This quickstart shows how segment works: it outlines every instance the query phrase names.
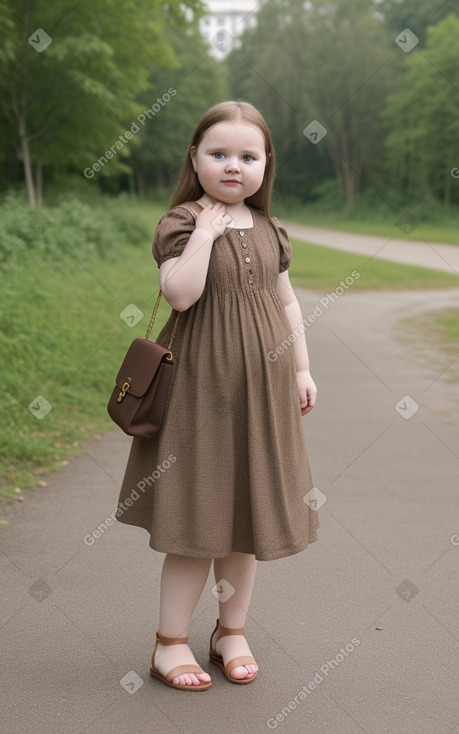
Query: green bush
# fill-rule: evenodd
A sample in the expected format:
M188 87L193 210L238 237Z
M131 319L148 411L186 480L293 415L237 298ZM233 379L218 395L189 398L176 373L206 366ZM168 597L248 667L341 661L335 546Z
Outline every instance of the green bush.
M132 338L144 334L158 288L157 269L150 250L156 220L162 211L140 207L135 200L99 198L91 205L74 198L65 199L56 207L46 206L31 210L10 194L0 207L0 215L3 226L0 232L1 270L4 275L0 292L1 365L3 369L4 399L0 405L0 496L12 497L15 488L35 487L41 474L58 469L68 457L78 452L79 441L113 426L106 412L106 405L121 360ZM134 303L145 315L135 328L129 328L119 315L129 303ZM51 413L38 421L28 406L35 403L40 394L52 405ZM157 333L168 312L167 304L162 304L155 329Z
M60 254L65 251L77 257L83 257L94 252L102 258L112 260L120 246L131 245L136 246L152 239L152 228L146 219L138 216L137 210L130 210L129 203L124 199L100 199L94 204L85 203L73 197L64 200L56 207L44 206L31 210L11 194L6 196L1 207L2 225L0 232L0 257L4 266L8 266L9 256L16 248L37 251L49 256Z

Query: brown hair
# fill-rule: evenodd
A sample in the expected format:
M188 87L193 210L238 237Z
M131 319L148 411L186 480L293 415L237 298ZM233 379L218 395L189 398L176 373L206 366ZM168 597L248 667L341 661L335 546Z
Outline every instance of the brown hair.
M177 185L170 204L170 209L187 201L198 200L204 192L193 167L189 150L194 146L198 147L204 135L210 128L218 123L236 120L241 118L248 123L257 127L263 135L265 142L266 164L263 181L258 191L246 199L246 204L263 212L266 216L270 216L270 204L275 172L275 153L269 129L262 115L252 104L242 101L224 101L213 106L203 114L197 125L187 150L187 156Z

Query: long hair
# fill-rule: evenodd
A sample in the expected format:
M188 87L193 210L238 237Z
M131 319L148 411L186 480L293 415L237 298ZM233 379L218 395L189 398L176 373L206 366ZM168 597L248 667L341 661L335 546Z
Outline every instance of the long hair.
M187 201L198 199L205 193L194 170L189 150L194 146L198 147L204 135L210 128L218 123L236 120L241 118L246 122L257 127L263 135L265 142L266 164L263 180L259 190L245 200L246 204L263 212L266 216L270 216L270 206L275 170L275 153L269 129L262 115L252 104L242 101L224 101L213 106L203 114L197 125L187 150L187 156L177 185L170 204L170 209Z

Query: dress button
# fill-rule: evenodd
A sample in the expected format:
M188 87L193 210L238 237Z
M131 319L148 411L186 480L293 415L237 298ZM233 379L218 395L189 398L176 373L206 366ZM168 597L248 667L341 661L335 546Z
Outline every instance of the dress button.
M248 281L250 284L253 283L253 278L248 278Z
M245 260L246 263L250 263L251 262L251 258L250 257L246 257Z
M244 231L239 231L240 236L244 236Z
M246 242L242 242L241 244L242 248L246 249L248 246Z

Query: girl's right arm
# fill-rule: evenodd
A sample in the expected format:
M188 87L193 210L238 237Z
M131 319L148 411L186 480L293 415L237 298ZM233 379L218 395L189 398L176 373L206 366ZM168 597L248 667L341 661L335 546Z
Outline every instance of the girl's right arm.
M225 212L224 203L218 202L205 207L196 218L196 225L181 255L177 257L166 260L160 267L159 277L161 290L166 300L175 311L184 311L191 307L201 296L205 286L211 253L215 239L221 235L233 219Z

